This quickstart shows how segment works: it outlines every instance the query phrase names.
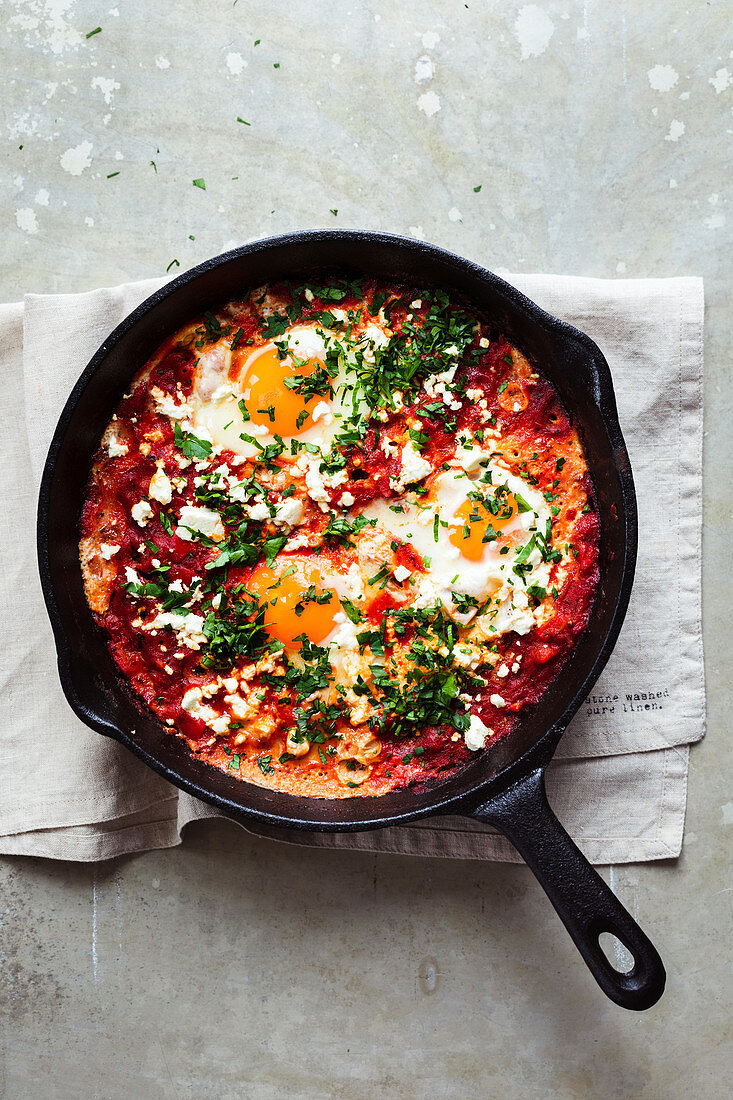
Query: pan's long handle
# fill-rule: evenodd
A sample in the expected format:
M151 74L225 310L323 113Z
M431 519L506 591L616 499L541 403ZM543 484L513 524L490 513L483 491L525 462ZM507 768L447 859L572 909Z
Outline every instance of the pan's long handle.
M566 927L600 987L611 1000L627 1009L642 1010L653 1006L663 993L666 975L661 959L653 945L600 876L591 866L562 827L547 802L542 769L538 769L487 803L473 810L473 816L494 826L512 841L536 876ZM599 938L604 931L617 937L633 957L633 966L628 973L620 973L608 961L600 945Z

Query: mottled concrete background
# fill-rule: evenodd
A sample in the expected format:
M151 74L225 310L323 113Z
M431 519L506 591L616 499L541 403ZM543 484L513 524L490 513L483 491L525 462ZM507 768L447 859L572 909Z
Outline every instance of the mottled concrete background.
M668 993L654 1010L635 1018L603 1000L526 868L297 850L257 840L224 823L191 827L182 848L92 867L7 859L3 866L3 1091L6 1097L197 1098L582 1098L652 1100L729 1097L730 879L727 852L733 808L725 774L730 713L730 553L731 135L733 131L733 6L723 2L568 0L538 3L440 0L147 0L5 0L2 11L2 301L33 291L74 291L183 268L241 241L289 229L324 226L374 227L420 236L504 270L638 276L704 274L707 288L705 614L710 736L692 755L688 828L683 856L677 863L611 869L612 886L652 933L670 969Z

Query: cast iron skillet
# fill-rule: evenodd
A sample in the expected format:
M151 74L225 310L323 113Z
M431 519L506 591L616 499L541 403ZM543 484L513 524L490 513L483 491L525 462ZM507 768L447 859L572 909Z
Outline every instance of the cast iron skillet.
M619 424L608 365L598 347L585 335L551 316L491 272L441 249L395 236L366 232L316 231L261 240L202 263L157 291L123 321L100 347L75 386L62 413L50 447L41 485L38 520L38 551L42 586L56 641L61 682L71 707L88 726L119 741L169 781L244 821L307 830L356 831L403 823L434 814L463 814L491 824L508 836L537 876L604 993L622 1007L639 1010L652 1006L663 993L666 972L654 947L558 823L545 798L544 772L568 723L604 667L619 633L632 586L637 543L637 520L633 480ZM190 757L182 744L141 704L121 678L85 600L77 549L80 511L92 457L113 410L135 372L166 336L204 309L235 297L242 289L285 278L309 278L335 270L442 288L486 317L550 377L581 435L595 487L601 529L600 584L588 627L559 677L510 735L450 777L421 790L402 790L376 798L304 799L241 782ZM603 932L613 933L633 955L633 968L623 975L611 966L598 941Z

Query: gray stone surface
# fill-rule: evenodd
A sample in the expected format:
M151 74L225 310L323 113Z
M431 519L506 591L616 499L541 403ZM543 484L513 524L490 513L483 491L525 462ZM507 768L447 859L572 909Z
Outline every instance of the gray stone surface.
M730 3L689 4L681 0L516 2L257 0L116 0L4 0L2 11L3 202L0 300L31 291L75 291L163 272L174 259L184 268L236 242L289 229L330 225L379 228L421 236L497 268L615 276L704 274L707 291L704 612L710 735L692 754L687 835L679 862L611 869L613 887L653 935L669 967L669 990L659 1005L639 1018L614 1007L600 995L526 868L302 850L258 840L225 823L192 826L181 848L93 867L17 859L2 864L3 1094L9 1097L211 1098L542 1097L654 1100L730 1096L730 827L733 822L726 736L732 704L729 654L731 502L730 144L733 131L733 9Z

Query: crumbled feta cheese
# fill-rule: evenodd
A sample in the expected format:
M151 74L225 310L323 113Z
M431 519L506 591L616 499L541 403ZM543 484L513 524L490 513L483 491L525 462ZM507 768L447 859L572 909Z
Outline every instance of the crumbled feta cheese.
M490 697L490 703L496 707L501 708L506 706L506 702L503 697L498 694L492 694Z
M465 643L460 643L453 649L453 663L462 669L472 670L476 669L483 661L483 655L480 648L471 644Z
M181 509L178 524L175 531L176 535L185 541L193 541L193 536L189 528L193 531L198 532L218 542L225 537L225 531L218 513L205 507L184 505Z
M411 577L412 575L411 571L404 566L398 565L393 572L394 579L399 583L401 583Z
M349 491L342 493L340 500L341 506L347 508L352 506L355 502L355 498Z
M231 385L221 384L212 392L210 400L217 405L229 398L238 396L238 394L233 391Z
M254 718L257 712L256 707L247 699L236 693L225 696L225 701L229 707L233 716L238 720L242 721Z
M261 522L270 519L270 507L266 502L262 501L244 507L244 512L254 521Z
M310 288L306 288L304 292L305 297L308 302L312 302L314 299L314 295Z
M102 543L100 546L100 552L103 559L109 561L121 549L120 545Z
M141 527L145 527L153 515L153 510L147 500L140 500L131 508L131 515L134 521Z
M464 734L465 743L467 748L472 751L478 751L485 747L486 739L492 732L477 715L470 714L469 725Z
M108 454L111 458L123 456L127 454L129 449L126 443L120 442L115 438L111 438L107 445Z
M344 580L347 593L351 598L359 598L363 596L364 592L364 579L361 571L359 567L356 563L352 563Z
M167 417L172 420L184 420L192 415L192 409L185 401L178 405L172 395L164 392L158 387L152 387L150 392L155 403L156 411L161 415Z
M187 690L182 699L181 706L192 716L202 721L211 727L215 733L225 733L228 729L228 719L220 714L211 707L201 702L203 694L202 689L198 687L194 687Z
M500 678L506 678L509 674L509 669L506 664L502 664L496 671L496 675Z
M419 297L410 303L410 308L415 309L420 309L422 306L422 301Z
M324 424L331 424L334 419L330 404L325 401L319 401L316 405L311 413L311 419L315 423L322 419Z
M479 341L479 346L484 349L489 347L489 341L486 337L482 337Z
M489 461L491 455L477 446L470 446L460 445L450 463L466 472L469 476L479 474Z
M432 466L415 448L414 444L411 440L403 446L401 456L402 469L399 479L390 479L397 482L393 487L400 486L399 492L407 485L420 481L432 472Z
M432 376L426 379L423 387L426 393L430 396L436 396L444 394L450 388L457 370L458 364L456 363L442 372Z
M319 504L322 511L328 511L330 500L324 481L316 465L310 463L305 473L305 481L308 494L313 501Z
M190 712L201 701L202 695L201 689L197 687L194 687L187 690L182 698L181 705L183 709Z
M129 566L125 566L126 583L138 586L142 583L140 578L135 569Z
M150 497L165 505L170 503L172 499L172 485L167 475L162 467L158 467L150 482L149 491Z
M192 650L198 650L207 641L202 631L204 617L195 613L182 614L171 612L160 612L150 623L146 624L145 630L152 631L168 627L174 630L179 643Z
M328 490L335 489L349 478L348 471L344 469L339 470L333 474L321 473L319 467L322 460L320 455L312 456L306 453L300 456L292 468L293 473L304 477L308 496L317 503L322 511L327 513L330 509L330 494Z
M304 513L304 506L301 500L291 497L278 502L275 506L275 514L272 521L279 525L292 528L302 521Z

